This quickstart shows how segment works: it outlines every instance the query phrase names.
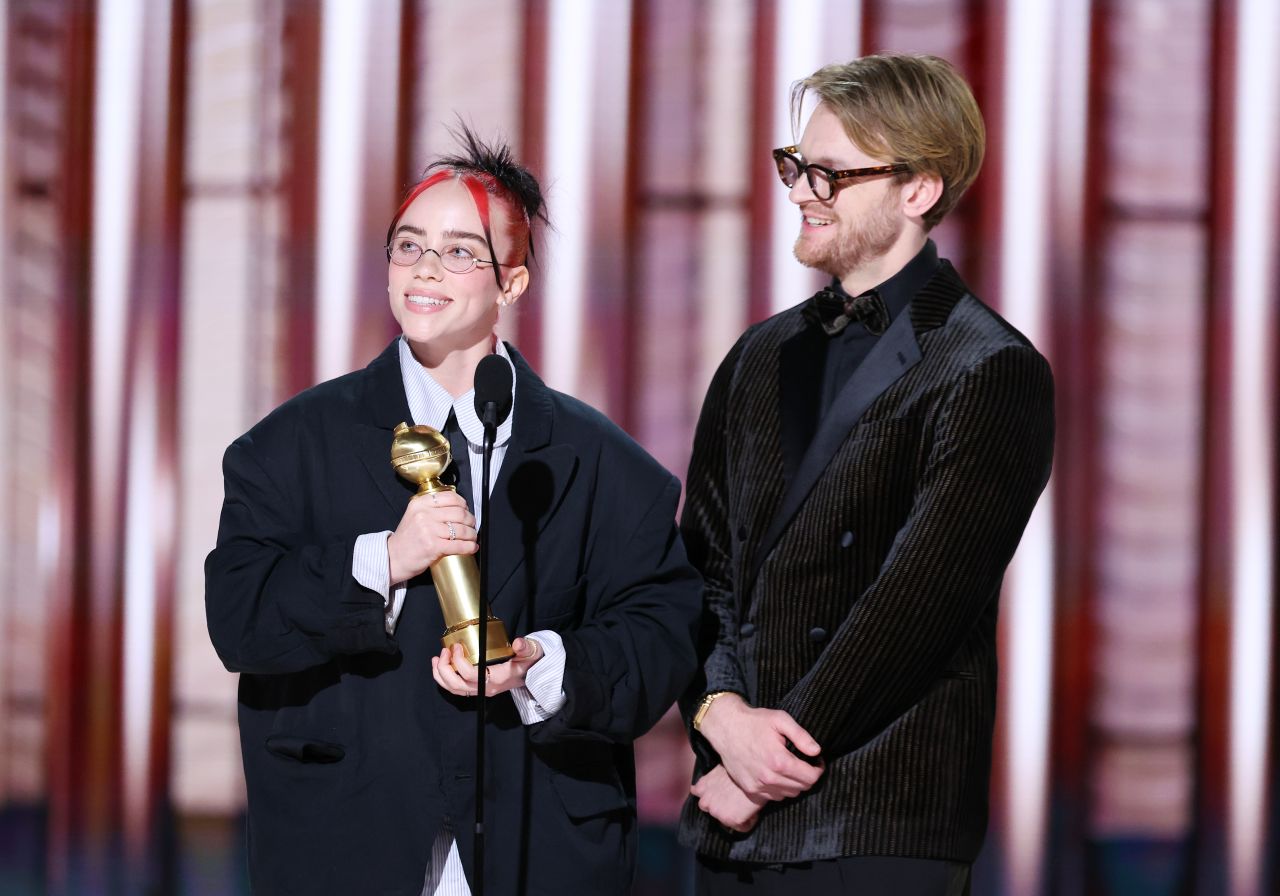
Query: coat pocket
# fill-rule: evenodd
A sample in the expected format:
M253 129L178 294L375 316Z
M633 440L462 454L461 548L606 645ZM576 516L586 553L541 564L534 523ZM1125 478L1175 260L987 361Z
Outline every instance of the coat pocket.
M277 734L267 737L265 744L267 751L282 758L304 763L329 764L338 762L345 758L345 748L339 744L295 735Z

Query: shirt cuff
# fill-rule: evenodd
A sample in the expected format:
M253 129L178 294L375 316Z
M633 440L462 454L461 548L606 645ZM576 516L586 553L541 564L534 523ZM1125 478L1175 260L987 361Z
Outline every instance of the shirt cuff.
M360 585L383 596L385 609L384 622L386 632L392 635L407 592L407 584L402 583L392 586L390 582L389 561L387 550L387 542L392 532L388 531L364 534L357 537L353 552L353 576Z
M567 698L563 688L566 653L560 635L554 631L544 630L528 634L524 638L536 641L543 651L543 657L528 670L524 686L510 692L523 724L530 725L545 721L555 715L565 703Z

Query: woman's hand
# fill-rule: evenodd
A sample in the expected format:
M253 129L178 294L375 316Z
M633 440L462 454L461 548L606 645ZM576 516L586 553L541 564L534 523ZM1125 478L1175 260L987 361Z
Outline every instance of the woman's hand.
M443 556L453 554L463 555L474 554L478 549L476 522L462 497L451 489L413 497L399 524L387 541L390 581L394 586L422 573Z
M515 656L507 662L486 667L488 682L485 695L489 697L524 686L527 671L544 656L544 651L536 640L529 638L516 638L512 645ZM435 680L443 689L458 696L475 696L478 692L477 686L478 674L477 667L468 661L462 645L456 644L451 648L444 648L438 656L432 656L432 673Z

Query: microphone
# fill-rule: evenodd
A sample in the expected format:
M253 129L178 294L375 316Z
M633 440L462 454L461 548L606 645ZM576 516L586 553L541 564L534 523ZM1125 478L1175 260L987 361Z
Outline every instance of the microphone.
M474 378L474 404L477 415L486 428L495 428L506 420L512 409L512 396L513 376L510 365L504 358L494 353L484 357L477 366Z

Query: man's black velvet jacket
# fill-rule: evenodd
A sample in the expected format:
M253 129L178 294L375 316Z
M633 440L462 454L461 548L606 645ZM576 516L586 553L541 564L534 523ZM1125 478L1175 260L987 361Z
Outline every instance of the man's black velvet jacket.
M682 818L682 841L709 857L769 863L872 854L973 861L985 834L996 692L996 617L1002 577L1049 474L1054 434L1052 380L1048 363L1025 339L969 292L948 262L943 262L845 383L829 412L818 420L825 334L793 308L750 328L732 349L712 381L698 425L682 525L691 558L706 579L702 659L705 675L684 701L687 714L702 694L719 689L740 692L751 705L785 710L822 745L827 770L812 790L794 799L768 804L749 835L733 835L688 801ZM718 761L706 741L694 734L699 776Z

